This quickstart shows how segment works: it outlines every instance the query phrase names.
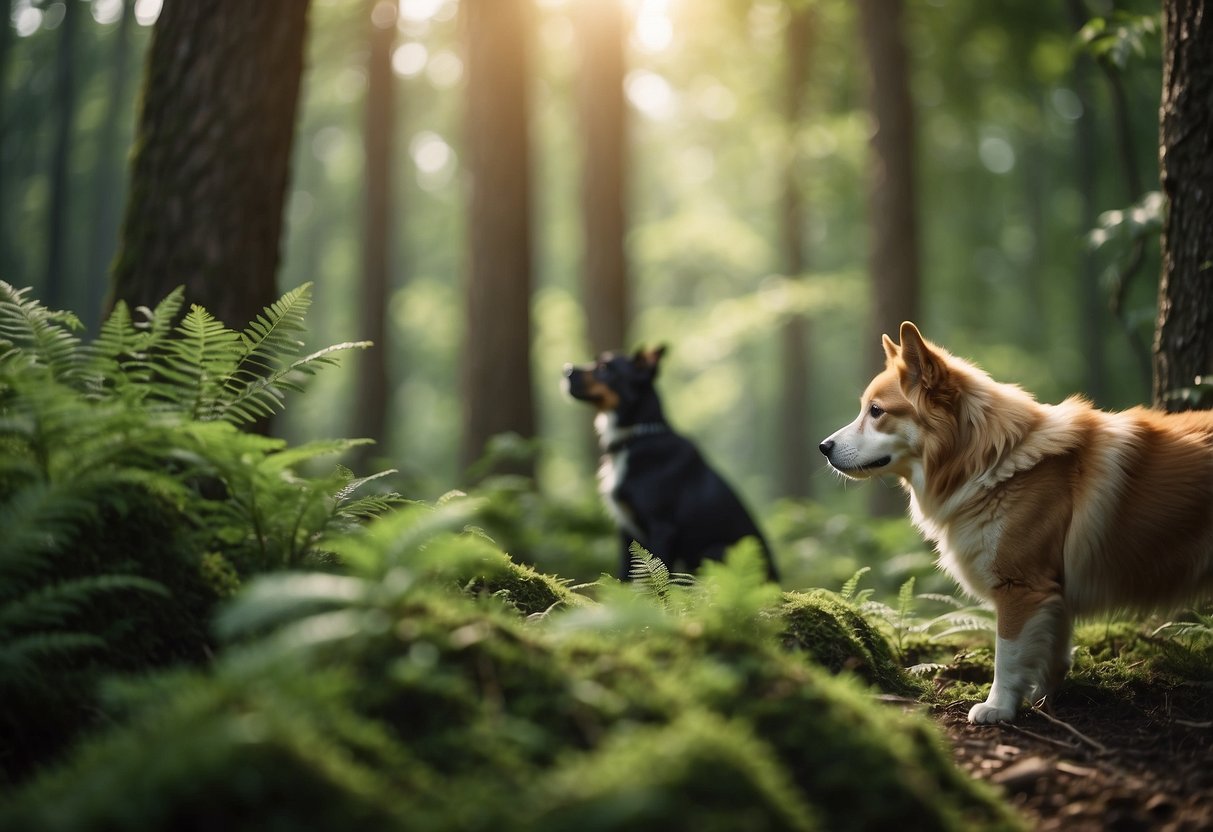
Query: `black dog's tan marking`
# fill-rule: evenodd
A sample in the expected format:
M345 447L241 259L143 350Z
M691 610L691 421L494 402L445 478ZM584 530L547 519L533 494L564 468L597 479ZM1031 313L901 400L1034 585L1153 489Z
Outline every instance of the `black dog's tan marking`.
M693 443L670 429L653 383L665 348L639 352L630 358L605 352L593 365L565 365L565 380L570 396L594 405L598 412L596 421L603 453L599 488L620 530L622 549L621 577L628 578L630 560L629 547L634 539L673 570L696 571L705 559L720 559L728 548L747 536L756 538L765 552L769 578L778 579L769 549L759 529L732 489L705 461Z

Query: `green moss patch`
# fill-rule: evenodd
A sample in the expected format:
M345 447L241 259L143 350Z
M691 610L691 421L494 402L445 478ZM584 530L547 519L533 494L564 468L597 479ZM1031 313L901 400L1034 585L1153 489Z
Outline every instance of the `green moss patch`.
M888 692L906 695L918 695L922 690L896 661L887 640L859 613L836 594L822 589L807 593L799 592L786 593L781 611L784 629L782 637L785 645L805 652L816 662L835 673L849 672Z

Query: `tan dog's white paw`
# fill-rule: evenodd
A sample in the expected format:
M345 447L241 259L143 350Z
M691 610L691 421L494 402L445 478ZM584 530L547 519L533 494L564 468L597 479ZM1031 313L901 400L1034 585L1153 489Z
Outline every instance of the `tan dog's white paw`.
M968 721L973 724L990 724L1002 721L1008 722L1013 720L1015 713L1015 708L1002 708L987 703L977 703L968 712Z

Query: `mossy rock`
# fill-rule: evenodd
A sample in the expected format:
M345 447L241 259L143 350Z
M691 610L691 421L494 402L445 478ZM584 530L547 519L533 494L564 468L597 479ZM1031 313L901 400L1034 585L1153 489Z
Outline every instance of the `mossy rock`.
M887 692L905 695L917 695L923 691L897 662L887 641L865 618L839 596L824 589L807 592L786 592L781 611L784 623L783 638L785 646L806 652L813 660L834 673L850 672Z
M881 704L855 679L834 676L764 636L720 644L692 621L625 632L563 631L551 621L529 622L501 606L438 588L413 591L371 614L354 613L361 626L353 635L286 653L278 642L229 654L209 677L194 673L146 684L129 721L75 756L69 765L29 785L0 816L0 827L19 829L196 829L205 825L268 828L455 828L487 832L577 829L788 829L871 830L903 827L939 830L1018 829L1010 809L955 767L926 720Z
M781 832L822 829L770 747L755 737L748 724L728 721L708 712L695 711L665 725L616 732L599 748L570 760L539 785L531 816L521 827L540 832L607 830L727 832L741 830Z
M473 595L488 595L497 597L513 607L524 616L539 615L560 607L573 607L585 602L585 598L569 590L567 583L559 579L539 572L527 565L517 563L503 555L500 559L484 563L478 574L470 578L465 585L465 591Z
M194 675L179 677L170 698L120 731L113 731L80 747L70 763L37 780L0 807L0 828L49 832L153 830L313 830L343 832L352 828L402 829L397 808L408 796L391 794L379 770L386 768L382 743L361 741L361 760L332 734L373 737L375 728L348 713L330 710L331 676L326 673L294 686L290 698L269 697L271 689L238 691L230 686Z

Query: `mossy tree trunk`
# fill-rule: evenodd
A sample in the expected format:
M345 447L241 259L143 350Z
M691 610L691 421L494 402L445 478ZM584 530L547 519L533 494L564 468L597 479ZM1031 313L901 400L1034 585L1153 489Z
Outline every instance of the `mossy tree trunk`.
M111 278L111 303L118 297L132 304L154 305L174 286L185 284L187 302L200 304L230 327L242 327L277 297L276 280L284 203L304 55L308 0L166 0L152 35L132 165L131 182L119 252Z
M1175 409L1213 404L1208 397L1172 395L1193 386L1199 377L1207 384L1213 374L1213 6L1205 0L1165 0L1163 7L1164 35L1163 80L1160 112L1160 180L1168 205L1162 233L1162 271L1155 342L1153 398L1155 405Z
M466 468L479 459L494 435L511 431L527 439L535 434L535 424L530 364L532 270L528 63L530 24L530 0L462 0L466 46L467 111L465 131L467 166L471 180L469 222L470 243L464 343L462 361L463 423L460 463ZM525 472L529 466L519 464L512 469Z
M885 358L881 342L881 334L896 335L901 321L916 319L919 293L919 253L915 166L916 162L913 108L909 85L910 67L903 38L904 0L860 0L858 4L862 41L870 76L870 109L873 122L870 169L870 218L869 267L871 287L871 313L867 347L872 371L884 367ZM874 488L871 507L876 514L894 514L904 510L904 500L896 489Z

